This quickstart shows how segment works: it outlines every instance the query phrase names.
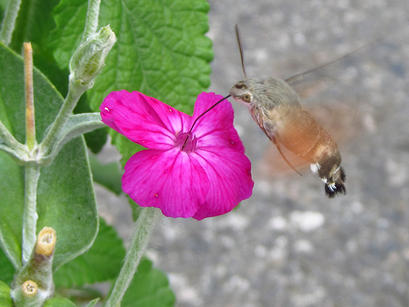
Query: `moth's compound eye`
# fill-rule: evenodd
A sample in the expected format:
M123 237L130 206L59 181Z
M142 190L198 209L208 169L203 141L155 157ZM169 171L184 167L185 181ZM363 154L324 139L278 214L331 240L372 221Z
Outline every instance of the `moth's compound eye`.
M241 97L242 100L248 103L251 101L251 95L249 94L243 94Z
M239 89L243 89L247 88L245 84L243 83L237 83L235 86L235 88Z

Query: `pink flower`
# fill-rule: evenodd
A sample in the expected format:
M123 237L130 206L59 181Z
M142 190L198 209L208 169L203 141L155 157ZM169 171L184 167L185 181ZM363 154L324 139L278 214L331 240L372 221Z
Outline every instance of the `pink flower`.
M213 93L202 93L198 96L194 109L193 117L179 111L155 99L138 92L123 91L111 92L105 99L100 108L103 122L136 143L148 148L133 155L125 165L125 172L122 178L122 188L135 202L144 207L156 207L161 209L163 214L170 217L192 217L199 220L208 217L224 214L230 211L241 201L251 196L253 185L250 162L244 153L244 148L233 125L233 110L230 102L225 101L199 119L190 134L188 133L194 120L222 97ZM183 145L188 136L187 144Z

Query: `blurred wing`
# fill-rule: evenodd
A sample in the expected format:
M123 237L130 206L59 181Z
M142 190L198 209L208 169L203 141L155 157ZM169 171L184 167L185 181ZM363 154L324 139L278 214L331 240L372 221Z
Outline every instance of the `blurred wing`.
M323 64L319 64L319 65L294 75L285 79L285 80L302 98L310 96L311 92L315 92L317 88L323 90L330 83L336 82L338 78L342 78L342 71L346 72L348 67L357 67L361 61L362 57L368 56L368 49L373 47L381 42L379 39L367 43L359 47L354 50Z
M336 59L292 76L284 80L300 95L301 104L332 137L337 143L343 156L347 141L357 138L360 133L370 130L374 120L367 112L368 106L373 103L367 92L368 82L377 82L376 66L387 65L389 70L397 69L388 57L389 53L399 46L398 42L376 39ZM265 152L260 165L265 165L259 169L260 174L270 176L284 174L295 174L283 159L273 144ZM283 154L298 171L310 166L308 162L301 159L282 146Z

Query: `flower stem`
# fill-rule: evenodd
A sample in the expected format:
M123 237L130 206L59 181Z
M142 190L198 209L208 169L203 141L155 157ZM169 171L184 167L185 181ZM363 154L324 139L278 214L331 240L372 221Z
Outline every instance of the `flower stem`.
M83 85L79 80L71 82L70 79L68 92L63 104L56 118L49 131L45 137L41 144L41 151L42 153L50 151L50 146L55 143L57 137L59 132L68 119L80 98L82 94L92 86L92 81L91 86L87 85ZM90 35L96 33L98 25L99 12L100 6L100 0L89 0L87 13L82 41L86 41ZM78 51L78 47L74 54Z
M93 34L97 31L100 6L100 4L101 0L89 0L88 3L88 7L85 25L82 41L85 41L89 36Z
M0 41L4 41L5 45L9 45L11 41L13 30L14 32L15 23L20 8L21 0L10 0L7 6L4 17L0 32Z
M40 167L31 165L25 165L25 196L23 217L22 244L22 259L23 265L28 261L35 245L36 241L36 226L38 215L36 211L37 199L37 191L38 181L40 173Z
M143 208L140 213L139 217L135 223L135 227L132 235L131 242L126 255L125 260L114 286L104 306L107 307L115 307L119 305L128 287L134 276L141 258L144 253L154 226L159 216L159 210L155 208Z
M80 98L83 93L84 93L85 89L80 86L77 86L70 84L69 90L61 108L55 120L47 134L44 139L41 143L41 152L43 153L49 151L51 145L55 143L55 138L57 137L60 130L67 121L72 112Z
M33 93L33 67L32 50L31 43L24 43L24 64L25 86L26 112L26 143L29 150L33 149L36 143L35 128L34 98Z

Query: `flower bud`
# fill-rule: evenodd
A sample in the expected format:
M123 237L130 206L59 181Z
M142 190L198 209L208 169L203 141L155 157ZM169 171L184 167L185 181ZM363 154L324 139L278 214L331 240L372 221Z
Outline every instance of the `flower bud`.
M104 27L103 27L96 33L91 35L84 41L79 46L74 53L70 61L70 83L75 83L85 87L90 88L93 86L93 80L103 68L105 61L107 55L116 41L116 37L109 25Z

